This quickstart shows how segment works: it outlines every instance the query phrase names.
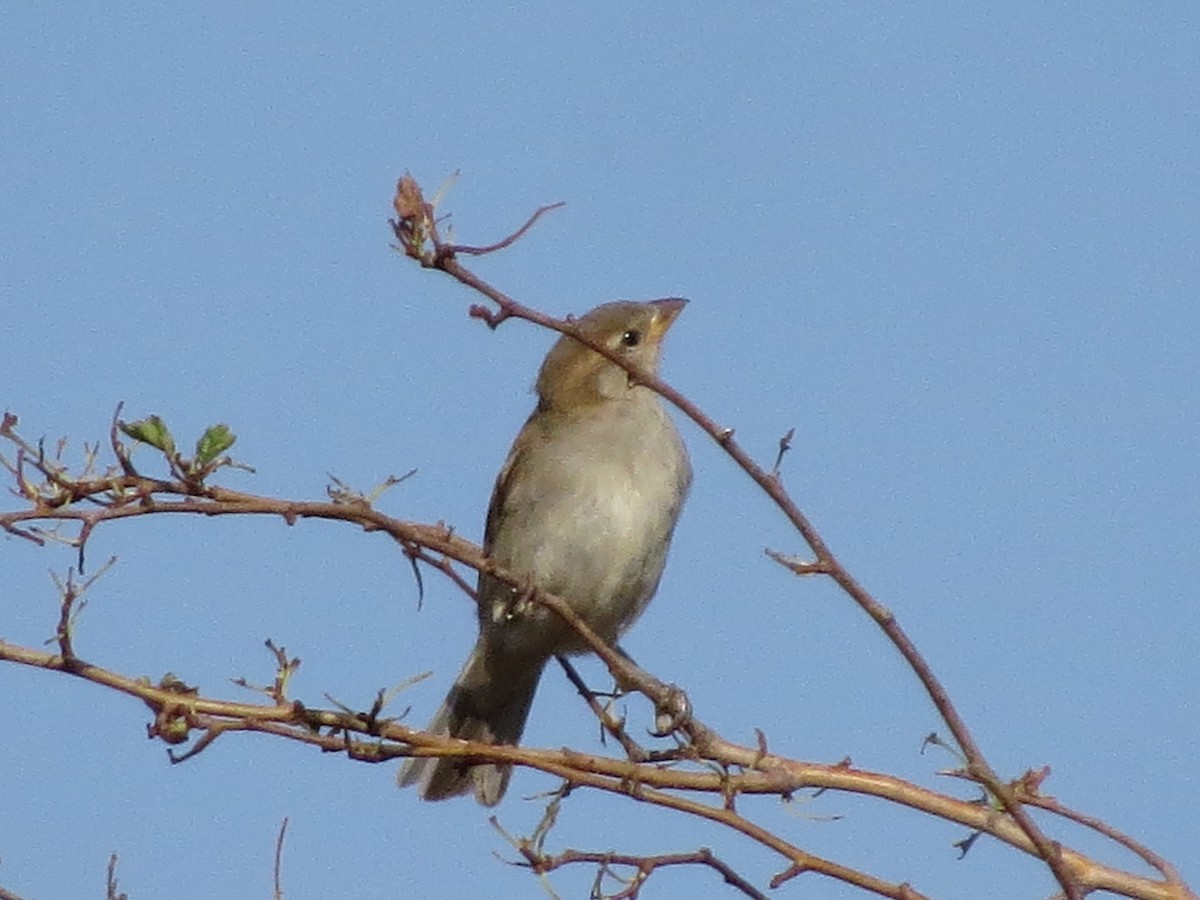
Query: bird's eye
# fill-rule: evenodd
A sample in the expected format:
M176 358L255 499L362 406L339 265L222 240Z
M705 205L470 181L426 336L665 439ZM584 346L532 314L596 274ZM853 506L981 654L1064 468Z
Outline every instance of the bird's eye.
M627 347L635 347L640 343L642 335L641 332L635 329L631 329L624 332L621 336L621 344Z

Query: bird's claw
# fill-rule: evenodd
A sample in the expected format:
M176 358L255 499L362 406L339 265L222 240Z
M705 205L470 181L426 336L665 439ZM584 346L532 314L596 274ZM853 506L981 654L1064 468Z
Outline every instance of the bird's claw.
M649 731L653 737L666 737L678 730L691 716L691 705L686 693L675 685L667 685L667 694L663 700L656 705L655 727Z

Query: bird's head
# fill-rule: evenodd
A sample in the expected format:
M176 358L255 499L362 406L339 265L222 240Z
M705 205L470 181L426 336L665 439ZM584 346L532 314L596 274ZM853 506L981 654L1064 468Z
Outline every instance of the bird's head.
M563 334L549 351L539 373L537 391L542 408L567 409L623 397L636 386L636 379L623 369L573 338ZM639 369L650 374L657 374L662 339L687 302L682 299L666 299L647 302L617 301L597 306L574 323L582 333L630 361Z

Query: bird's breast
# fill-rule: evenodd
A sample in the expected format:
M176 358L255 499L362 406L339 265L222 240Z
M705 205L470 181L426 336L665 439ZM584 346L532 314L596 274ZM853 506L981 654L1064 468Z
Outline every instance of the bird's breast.
M514 468L489 551L502 566L532 581L537 587L565 598L602 637L612 640L639 615L656 588L664 566L670 539L691 476L685 452L670 420L655 403L575 422L570 429L551 429L548 438L529 443L512 462Z

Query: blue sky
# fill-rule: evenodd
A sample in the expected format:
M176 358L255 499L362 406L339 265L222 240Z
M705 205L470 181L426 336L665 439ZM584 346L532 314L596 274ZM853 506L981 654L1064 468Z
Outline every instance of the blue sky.
M676 4L519 7L277 4L148 5L118 10L68 3L0 12L0 294L4 305L0 403L20 416L25 435L101 440L118 400L130 418L158 412L187 443L211 422L228 421L256 475L228 473L227 486L290 498L322 498L328 472L360 488L418 467L378 505L393 516L448 523L478 539L493 476L532 402L529 387L551 336L517 322L492 333L465 315L475 296L389 250L390 191L406 169L432 190L453 170L462 173L446 203L457 240L484 244L510 231L539 203L567 201L509 252L477 262L477 272L528 304L565 315L613 298L691 297L668 342L664 374L765 460L794 426L785 482L843 560L897 615L944 680L995 767L1007 777L1049 763L1048 791L1149 843L1196 882L1200 656L1200 428L1200 25L1191 4L779 5L748 11ZM0 667L4 820L0 827L0 885L32 899L96 895L111 851L130 897L268 896L277 823L291 817L283 877L288 896L538 896L536 880L491 855L514 856L470 801L427 806L393 786L394 773L262 739L229 737L177 768L144 735L144 707L61 677ZM474 638L469 603L431 575L422 610L404 560L385 539L330 524L161 519L113 524L95 534L90 559L119 556L81 620L78 651L91 661L155 679L168 670L211 693L238 698L231 676L269 682L268 636L303 660L294 695L367 707L376 691L429 668L435 675L403 697L416 723L431 715ZM777 513L700 433L685 424L697 477L659 596L625 644L648 669L687 688L699 715L737 741L762 728L776 751L819 762L843 759L969 796L935 772L952 761L917 751L938 720L912 677L867 619L826 583L797 580L764 558L761 549L801 550ZM957 862L958 828L828 793L795 810L761 799L746 806L803 847L941 897L1041 897L1053 889L1040 867L987 840ZM664 853L707 845L762 887L782 864L736 838L607 797L575 797L549 846ZM37 645L54 630L57 598L46 570L64 571L73 554L5 540L2 637ZM528 743L595 747L595 725L554 672L533 707ZM498 816L509 831L527 834L543 807L521 799L555 785L520 772ZM643 896L731 896L710 873L656 874ZM563 896L585 896L591 876L579 870L550 879ZM828 882L779 892L862 896ZM1063 828L1052 833L1092 853L1101 845Z

